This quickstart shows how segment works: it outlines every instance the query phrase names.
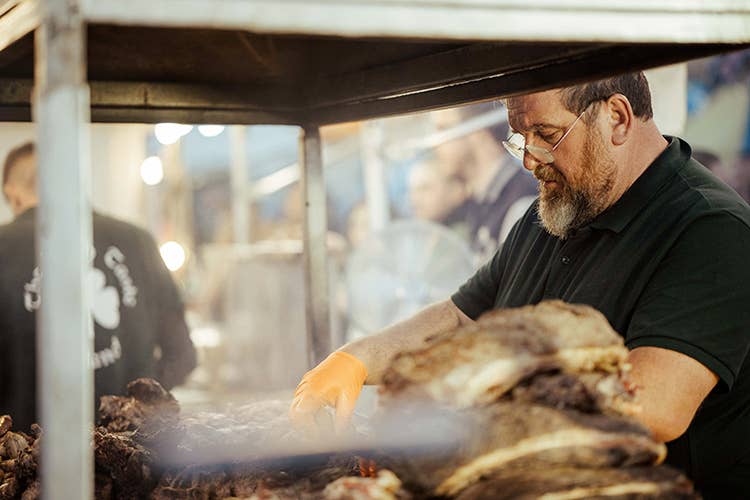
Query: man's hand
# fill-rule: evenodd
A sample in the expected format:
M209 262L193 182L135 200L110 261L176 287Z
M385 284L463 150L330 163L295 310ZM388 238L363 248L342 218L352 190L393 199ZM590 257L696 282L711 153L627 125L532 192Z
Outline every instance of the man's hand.
M358 397L367 377L367 370L364 364L356 357L346 352L336 351L329 356L317 366L305 374L295 392L294 400L289 411L289 416L294 426L303 429L316 429L315 415L326 406L334 407L336 412L335 427L337 432L343 431L348 423L353 412Z
M316 414L327 405L336 409L335 427L338 432L344 430L354 409L355 404L364 383L379 384L393 356L399 352L417 349L424 346L426 338L473 322L449 299L425 308L414 316L377 333L348 344L332 354L315 368L305 374L296 391L289 415L295 427L317 431Z

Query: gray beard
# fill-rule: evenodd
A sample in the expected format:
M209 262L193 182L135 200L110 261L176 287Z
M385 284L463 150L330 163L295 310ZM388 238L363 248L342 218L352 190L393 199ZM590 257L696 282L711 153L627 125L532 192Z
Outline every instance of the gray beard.
M585 185L575 190L566 183L559 185L556 191L545 195L540 185L540 199L538 211L543 227L551 234L562 239L566 239L572 231L589 223L608 207L608 198L613 186L616 167L609 157L602 151L597 151L596 145L593 138L584 145L584 164L587 170L586 174ZM594 158L600 159L598 164L594 162Z
M572 230L576 229L589 222L594 216L589 215L588 202L578 193L572 197L564 196L547 197L541 196L538 208L538 212L543 226L550 234L562 239L566 239Z

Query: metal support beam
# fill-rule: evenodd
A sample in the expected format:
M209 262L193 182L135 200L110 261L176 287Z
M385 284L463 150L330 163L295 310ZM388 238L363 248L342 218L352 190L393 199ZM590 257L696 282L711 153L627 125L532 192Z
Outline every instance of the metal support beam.
M353 37L391 37L466 40L589 41L595 40L630 42L705 42L709 41L740 42L750 36L750 5L744 0L607 0L459 0L291 0L128 0L87 0L86 20L101 24L194 27L213 27L225 29L242 29L258 33L308 34Z
M512 70L504 68L481 77L447 83L418 91L387 95L350 102L342 101L338 104L309 109L307 121L321 125L374 118L441 108L514 95L530 93L602 78L625 72L646 69L712 55L733 50L747 49L750 45L724 46L707 44L677 45L624 45L598 46L590 51L572 56L551 60L539 65Z
M79 2L75 0L46 0L44 17L36 38L36 85L34 99L34 114L37 122L40 202L37 218L37 260L40 267L42 304L38 319L38 351L37 358L39 407L44 436L41 458L42 495L46 499L90 499L93 492L93 455L91 445L93 426L93 327L90 312L90 293L88 283L92 242L92 222L90 204L89 96L86 84L85 27L80 16Z
M300 95L284 88L265 89L252 86L132 82L90 81L90 92L91 118L97 122L130 122L153 123L165 122L219 124L250 124L254 123L295 125L301 123L299 108L303 106ZM28 121L30 117L29 108L30 96L33 82L28 78L0 78L0 121ZM284 102L285 106L271 106L272 102Z
M365 182L365 192L368 212L369 226L371 232L377 232L383 230L389 221L390 217L389 210L389 203L383 156L383 121L373 120L363 124L360 140L362 147L362 152Z
M318 127L307 127L302 130L300 139L302 174L301 178L304 204L305 209L303 238L304 250L304 273L307 328L308 358L310 367L315 366L331 351L328 281L327 240L326 190L323 169L321 141Z
M230 180L232 197L232 215L234 243L246 244L250 242L249 221L248 213L251 207L249 198L246 143L247 141L246 130L245 126L234 126L230 128L231 156Z

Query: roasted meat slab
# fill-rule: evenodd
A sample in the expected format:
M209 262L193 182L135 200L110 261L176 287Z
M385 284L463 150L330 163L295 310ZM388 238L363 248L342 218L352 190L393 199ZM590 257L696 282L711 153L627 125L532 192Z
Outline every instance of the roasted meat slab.
M490 403L497 400L523 380L537 373L558 370L575 374L591 372L617 373L623 368L627 353L621 338L611 328L603 315L590 307L551 301L515 309L499 310L485 315L475 324L434 338L426 348L397 355L384 376L383 396L387 405L388 399L423 400L440 401L458 409Z
M432 449L390 450L379 459L397 473L408 489L427 495L455 496L466 490L488 498L503 484L494 478L517 477L516 496L532 498L558 487L544 482L545 472L568 468L569 482L560 483L567 495L597 496L598 492L632 494L621 487L621 479L639 474L662 478L663 486L641 485L643 491L672 491L692 493L681 486L690 482L677 473L659 465L665 457L666 446L653 440L649 432L632 418L640 410L632 387L627 380L627 348L602 315L591 307L551 301L532 306L490 312L472 325L431 338L425 347L396 356L386 373L381 391L383 406L377 419L392 428L394 418L402 426L405 436L425 431L425 419L410 418L411 407L417 408L415 415L424 413L424 407L434 407L435 414L456 415L434 425L434 434L454 438ZM525 471L534 471L540 481L522 482ZM459 423L450 429L450 421Z
M407 450L402 453L392 450L380 460L397 473L407 486L416 490L441 495L454 495L481 478L490 476L499 471L522 468L577 467L605 468L655 464L662 461L666 452L664 445L654 441L643 427L626 418L584 413L573 410L561 410L547 406L512 402L499 402L492 405L469 410L461 410L460 428L451 429L443 428L439 431L459 436L453 447L444 447L425 451ZM411 429L409 425L422 426L424 421L410 419L407 411L401 420L405 436L420 429Z
M546 500L611 499L628 500L634 499L645 500L649 499L678 500L698 498L690 482L675 470L663 467L643 467L596 469L578 469L569 467L541 469L506 470L494 475L491 479L477 482L465 490L457 499L462 500L508 500L512 499L527 500L533 499Z

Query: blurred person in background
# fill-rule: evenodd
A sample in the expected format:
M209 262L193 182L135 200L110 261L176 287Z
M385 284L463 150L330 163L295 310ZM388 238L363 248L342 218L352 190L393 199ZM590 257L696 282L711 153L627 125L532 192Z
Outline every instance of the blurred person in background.
M134 225L93 212L93 264L89 271L92 297L91 310L94 328L95 405L102 395L123 393L128 382L139 377L154 377L168 389L183 382L196 365L196 355L185 319L183 304L176 286L151 235ZM14 216L13 222L0 227L0 262L4 263L0 281L0 395L0 414L10 414L19 429L27 428L37 420L36 397L36 355L37 349L36 314L42 302L40 277L44 270L36 266L35 235L37 196L37 160L34 143L26 143L9 152L3 167L2 190Z
M350 211L347 220L346 236L350 246L350 248L354 248L367 239L370 234L370 225L367 210L367 205L365 201L360 201L359 203L355 204Z
M738 193L742 196L744 200L750 203L750 154L747 155L740 158L737 163L734 171L733 182L733 186Z
M409 178L409 197L414 216L419 219L431 221L447 226L465 240L469 239L469 230L466 211L467 192L466 185L462 178L447 168L431 155L412 169Z
M715 175L724 182L737 190L736 179L731 169L727 168L718 156L714 153L710 151L701 149L697 149L693 151L693 158L711 171Z
M483 262L490 258L507 236L511 228L533 202L538 193L536 180L506 153L500 143L508 136L507 121L501 120L497 125L477 127L471 125L489 116L500 115L504 112L493 102L442 110L432 114L436 127L447 134L449 139L434 150L441 164L458 172L465 182L468 195L465 211L472 249ZM460 134L450 133L463 126L467 128L467 132Z

